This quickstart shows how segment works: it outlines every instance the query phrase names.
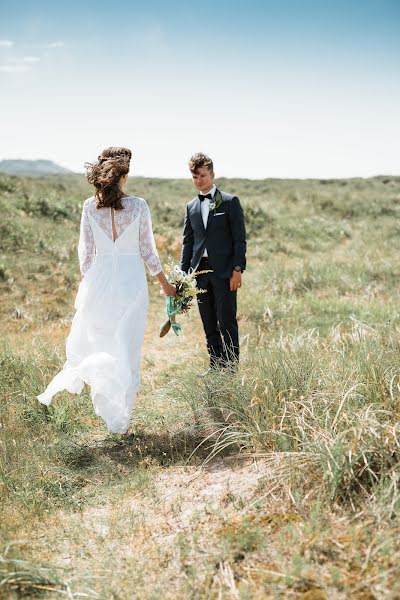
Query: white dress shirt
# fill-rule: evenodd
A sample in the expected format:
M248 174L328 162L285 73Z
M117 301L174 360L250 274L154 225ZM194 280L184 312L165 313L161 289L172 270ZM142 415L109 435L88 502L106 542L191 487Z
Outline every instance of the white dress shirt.
M201 211L204 227L206 230L207 228L207 224L209 213L211 200L207 198L205 198L201 203ZM216 192L216 187L214 184L213 186L207 193L207 194L211 194L212 198L213 199ZM206 248L204 250L203 257L207 257L208 255ZM205 195L201 191L199 195Z

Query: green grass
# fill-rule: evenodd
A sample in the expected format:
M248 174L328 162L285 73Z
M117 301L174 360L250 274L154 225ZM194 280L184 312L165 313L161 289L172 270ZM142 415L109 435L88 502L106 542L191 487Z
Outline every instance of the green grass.
M0 594L45 594L85 592L103 598L130 598L133 585L139 598L381 598L399 595L399 490L400 343L399 314L400 177L342 180L220 180L220 188L238 193L244 206L248 233L248 265L239 299L239 318L242 348L240 373L198 378L206 356L202 337L193 326L194 314L184 324L184 335L166 348L155 336L145 348L143 386L134 419L137 437L131 445L107 434L92 410L88 389L80 397L62 393L48 409L34 399L64 362L64 341L73 312L73 300L79 278L76 248L82 201L92 193L82 176L27 178L0 175L0 272L2 343L0 362L0 494L2 499L1 546L20 540L0 561ZM218 456L253 456L271 469L250 498L228 490L219 508L207 505L181 530L175 526L187 499L164 509L158 481L202 464L206 470L218 467ZM161 258L178 257L185 202L195 194L190 181L132 178L127 191L148 199ZM155 286L150 285L151 325L155 332L162 318L162 305ZM96 528L86 529L102 519L108 532L107 545ZM172 545L159 539L170 529L174 534ZM66 572L62 560L64 554L73 557ZM140 503L136 513L129 508L135 498Z

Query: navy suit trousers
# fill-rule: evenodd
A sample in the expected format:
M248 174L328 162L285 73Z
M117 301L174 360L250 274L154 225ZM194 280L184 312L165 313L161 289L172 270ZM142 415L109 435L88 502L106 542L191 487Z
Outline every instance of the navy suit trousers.
M239 360L239 348L238 325L236 316L237 310L237 292L230 291L230 279L220 278L211 272L197 276L197 284L199 288L205 289L206 293L199 294L197 298L198 306L206 337L211 367L224 366L235 363ZM209 268L206 260L202 259L197 270L203 270Z

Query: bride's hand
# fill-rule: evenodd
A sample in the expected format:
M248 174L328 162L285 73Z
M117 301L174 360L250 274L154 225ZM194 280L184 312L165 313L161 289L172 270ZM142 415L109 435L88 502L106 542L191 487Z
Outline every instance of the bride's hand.
M156 276L166 296L175 296L176 292L176 287L170 284L167 279L164 273L161 270Z
M166 296L175 296L176 292L176 288L175 286L168 283L167 283L163 286L163 290Z

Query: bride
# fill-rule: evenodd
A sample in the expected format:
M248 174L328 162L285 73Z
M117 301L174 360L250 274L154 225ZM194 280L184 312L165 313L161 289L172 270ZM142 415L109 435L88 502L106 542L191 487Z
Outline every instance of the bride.
M84 202L81 221L78 253L82 277L75 301L76 311L66 345L66 361L62 369L54 378L43 393L36 397L42 404L49 405L54 395L62 390L80 394L85 383L89 384L95 413L103 419L110 432L127 434L133 406L140 381L140 357L146 322L148 303L148 293L144 262L152 275L157 277L166 295L174 296L176 289L167 280L163 272L155 245L149 209L145 199L125 194L123 188L127 180L132 152L125 147L111 147L104 150L94 164L86 163L87 179L96 189L95 194Z

